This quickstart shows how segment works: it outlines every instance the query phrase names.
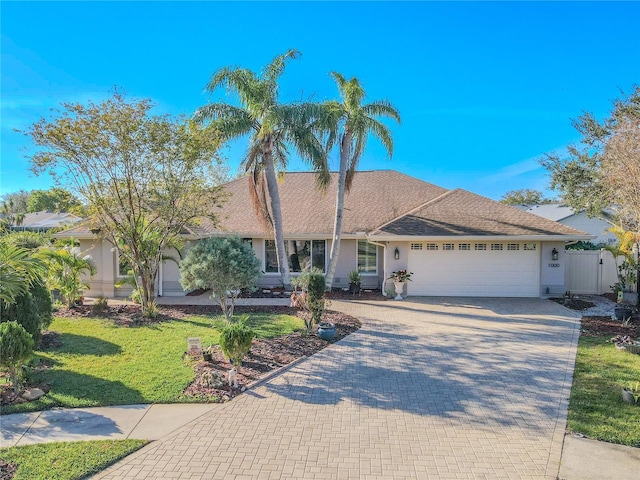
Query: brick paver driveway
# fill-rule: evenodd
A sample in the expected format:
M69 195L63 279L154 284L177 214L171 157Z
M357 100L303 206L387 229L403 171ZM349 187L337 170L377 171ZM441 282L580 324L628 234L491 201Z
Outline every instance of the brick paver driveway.
M428 298L381 302L333 302L332 307L363 319L363 328L358 332L194 422L162 440L152 444L107 470L98 478L273 479L372 479L557 478L578 332L579 317L552 302L535 299L478 299Z

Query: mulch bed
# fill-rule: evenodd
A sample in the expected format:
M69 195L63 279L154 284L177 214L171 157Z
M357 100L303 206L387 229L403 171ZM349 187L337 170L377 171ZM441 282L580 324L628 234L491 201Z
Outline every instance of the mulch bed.
M571 309L576 310L584 310L595 306L594 303L577 298L571 297L565 298L551 298L551 300L559 304Z
M231 366L222 353L219 347L215 347L212 352L212 360L207 362L198 358L194 366L195 379L184 391L185 396L201 398L211 402L221 402L228 401L244 391L247 386L274 370L283 367L300 358L310 356L359 329L361 324L356 318L334 311L326 311L322 320L334 323L336 327L336 335L330 342L320 339L315 332L308 335L299 332L275 338L255 340L248 355L244 359L242 364L237 370L238 387L234 388L226 384L226 376ZM295 309L294 313L303 318L309 313ZM290 310L294 310L287 307L270 307ZM260 306L260 312L265 310Z
M17 470L17 465L10 463L5 462L4 460L0 459L0 480L9 480L14 477Z
M628 326L623 326L621 321L614 320L609 316L583 316L581 323L581 334L587 336L608 336L612 337L619 336L628 336L636 339L640 339L640 317L636 315Z

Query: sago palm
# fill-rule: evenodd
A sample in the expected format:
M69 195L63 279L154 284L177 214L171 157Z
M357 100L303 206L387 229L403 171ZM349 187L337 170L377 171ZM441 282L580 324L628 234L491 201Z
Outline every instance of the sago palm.
M277 180L277 172L285 172L289 155L288 146L293 146L300 157L309 162L318 174L317 179L319 185L326 186L329 179L324 151L311 126L312 121L320 111L319 105L311 103L280 103L278 97L278 81L288 61L299 57L300 53L295 50L290 50L278 56L257 75L252 71L244 68L223 68L213 74L205 89L211 94L221 86L238 96L239 106L223 103L211 103L198 109L194 117L197 122L209 121L211 127L216 129L224 142L249 135L249 148L243 163L245 170L252 173L249 177L252 197L262 219L273 229L278 263L284 286L290 285L290 272L285 248L282 215Z
M340 73L330 72L336 82L340 93L341 101L329 101L324 106L325 112L324 127L328 133L326 149L328 153L338 142L340 164L339 168L334 225L329 265L326 278L327 289L331 289L340 249L344 207L344 196L350 189L360 159L365 149L368 138L370 134L379 139L391 159L393 152L393 140L390 130L386 125L379 121L377 117L385 117L390 118L400 123L400 117L398 112L392 104L386 100L378 100L364 105L365 91L356 77L347 80Z

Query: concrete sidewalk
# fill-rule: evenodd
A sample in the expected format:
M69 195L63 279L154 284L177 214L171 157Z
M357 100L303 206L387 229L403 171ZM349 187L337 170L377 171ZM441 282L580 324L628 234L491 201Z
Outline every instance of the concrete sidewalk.
M157 440L216 408L217 404L155 404L71 409L55 409L47 411L4 415L0 417L0 447L6 447L27 445L37 443L69 441L134 439Z

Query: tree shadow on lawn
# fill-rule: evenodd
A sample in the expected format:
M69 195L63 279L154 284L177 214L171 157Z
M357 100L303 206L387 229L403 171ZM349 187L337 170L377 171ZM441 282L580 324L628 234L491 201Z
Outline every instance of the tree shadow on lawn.
M114 343L94 337L69 333L62 333L58 336L61 343L60 347L49 348L43 351L65 354L93 355L97 356L114 355L122 353L121 347Z
M437 333L432 339L428 335L416 336L393 332L395 326L377 322L374 329L366 325L362 329L266 384L269 390L290 399L320 405L336 405L345 400L374 409L397 410L423 416L436 416L473 424L513 426L547 432L554 429L561 408L569 393L570 366L567 360L569 352L566 344L571 341L571 328L557 328L550 332L517 328L512 330L497 328L489 331L483 326L460 333Z
M67 370L60 370L53 369L42 372L35 373L31 383L38 385L46 385L49 389L48 394L36 401L16 406L17 408L7 407L11 411L28 411L43 410L55 407L81 407L140 404L149 403L148 399L144 398L138 391L131 388L118 381L109 380L85 374L80 374Z

